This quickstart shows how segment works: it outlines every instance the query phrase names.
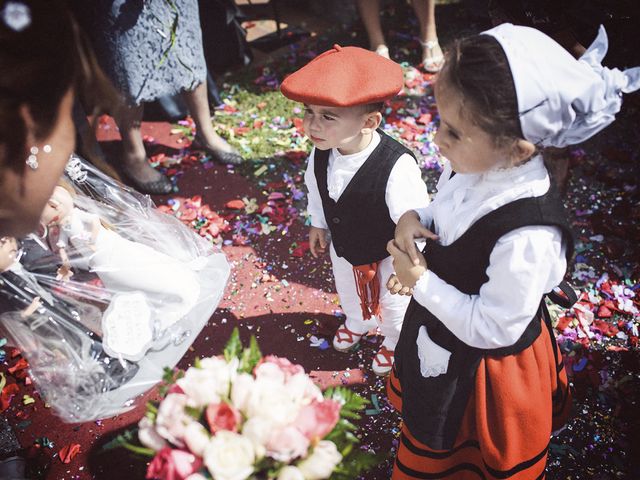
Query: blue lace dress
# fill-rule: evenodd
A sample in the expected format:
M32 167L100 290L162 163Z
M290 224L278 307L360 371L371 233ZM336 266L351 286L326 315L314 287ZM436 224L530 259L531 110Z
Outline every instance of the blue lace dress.
M129 103L134 104L151 101L166 95L172 95L184 90L192 90L206 79L206 70L197 0L82 0L75 2L76 12L91 39L101 66Z

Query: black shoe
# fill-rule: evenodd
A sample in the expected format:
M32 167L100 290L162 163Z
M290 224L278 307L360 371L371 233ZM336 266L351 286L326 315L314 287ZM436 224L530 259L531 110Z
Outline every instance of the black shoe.
M0 479L7 480L27 480L26 473L26 462L24 458L17 456L12 456L0 461Z
M170 180L165 175L161 174L161 176L158 180L150 181L142 181L130 174L125 167L121 172L125 178L135 189L144 194L159 195L165 195L170 194L173 190L173 186Z
M225 164L237 165L242 164L245 160L241 155L235 152L227 152L216 149L213 149L206 146L196 137L193 141L191 145L191 149L196 150L201 150L205 152L210 155L214 159L219 162Z

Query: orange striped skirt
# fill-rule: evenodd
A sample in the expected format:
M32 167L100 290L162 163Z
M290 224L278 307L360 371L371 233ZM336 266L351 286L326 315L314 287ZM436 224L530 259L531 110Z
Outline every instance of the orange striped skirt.
M559 348L555 340L551 341L548 329L543 325L542 332L530 347L514 355L502 357L484 357L478 366L474 390L471 394L454 447L450 451L434 450L417 440L403 424L392 480L427 479L447 479L464 480L492 479L531 480L544 478L550 434L565 423L571 407L571 401L567 378ZM398 411L402 412L402 389L394 369L387 386L390 401Z

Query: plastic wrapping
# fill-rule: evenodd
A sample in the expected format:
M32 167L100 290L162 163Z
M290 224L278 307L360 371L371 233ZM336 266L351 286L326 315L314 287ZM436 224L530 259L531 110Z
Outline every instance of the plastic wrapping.
M63 179L48 202L41 219L41 229L20 241L3 237L0 255L0 291L9 307L0 317L1 327L29 361L31 374L41 394L60 417L69 422L82 422L116 415L132 408L135 397L149 389L162 378L164 367L174 367L202 329L219 303L229 275L229 264L219 250L172 217L158 211L150 199L119 184L76 156L70 159Z

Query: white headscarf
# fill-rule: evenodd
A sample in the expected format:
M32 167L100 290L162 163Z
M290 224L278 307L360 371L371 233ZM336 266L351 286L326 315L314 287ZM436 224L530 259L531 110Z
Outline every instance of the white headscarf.
M525 138L536 145L562 147L582 142L612 123L622 104L621 95L640 89L640 67L624 70L605 68L600 64L608 49L608 40L604 27L600 26L597 38L578 61L561 46L545 34L532 28L505 23L482 33L495 37L505 51L511 70L516 90L521 127Z

